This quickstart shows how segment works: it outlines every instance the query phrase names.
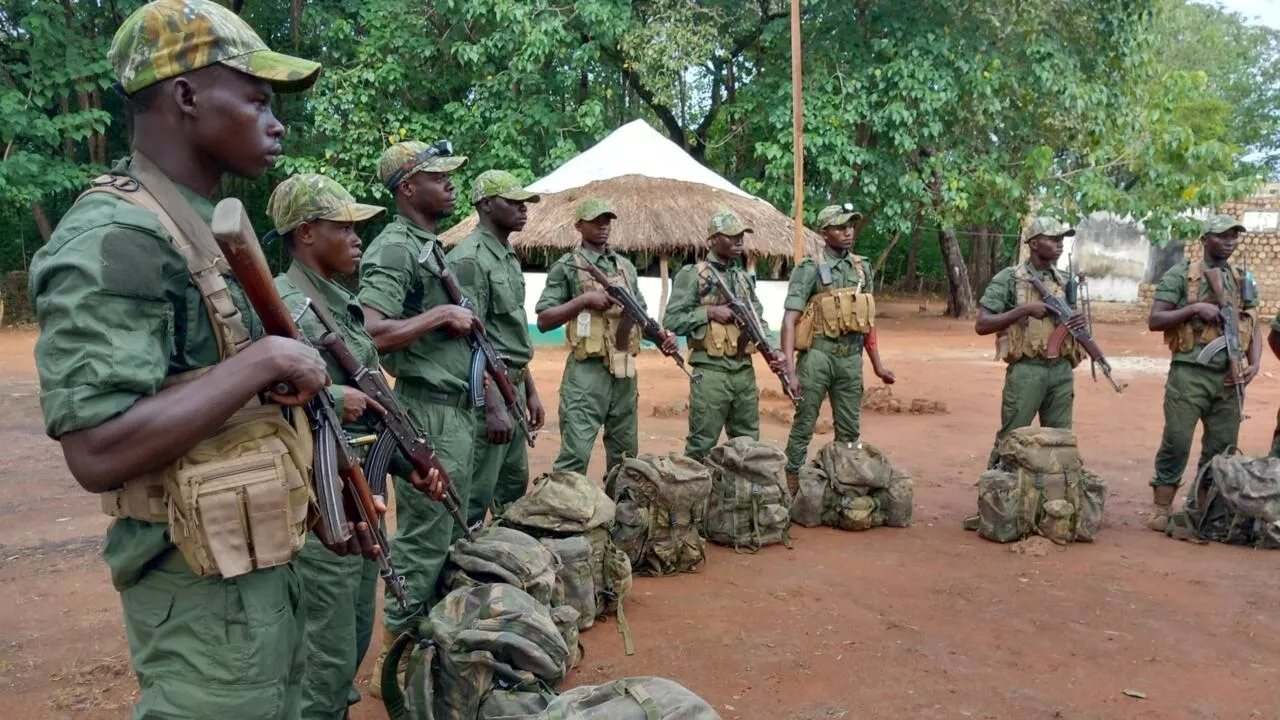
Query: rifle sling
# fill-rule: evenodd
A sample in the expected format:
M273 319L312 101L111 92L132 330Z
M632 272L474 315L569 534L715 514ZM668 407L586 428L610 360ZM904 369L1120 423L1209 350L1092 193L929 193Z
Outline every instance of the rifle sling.
M286 277L292 282L312 301L312 305L328 326L336 330L339 326L336 322L328 303L322 296L318 289L306 274L294 263L286 273Z

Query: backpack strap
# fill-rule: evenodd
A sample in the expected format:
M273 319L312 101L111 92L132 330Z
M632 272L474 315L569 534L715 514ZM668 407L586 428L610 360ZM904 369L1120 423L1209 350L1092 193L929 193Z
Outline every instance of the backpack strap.
M1187 298L1188 305L1198 302L1200 297L1200 283L1203 273L1202 262L1189 263L1188 268L1185 293Z
M646 720L661 720L663 715L657 703L643 687L639 682L624 680L619 680L614 682L616 690L621 694L629 695L644 711Z

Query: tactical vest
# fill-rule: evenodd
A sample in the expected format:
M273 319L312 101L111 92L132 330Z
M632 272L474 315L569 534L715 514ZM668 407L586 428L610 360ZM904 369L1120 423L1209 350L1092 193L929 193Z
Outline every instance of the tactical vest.
M869 292L861 292L869 273L860 257L852 256L851 261L859 276L856 286L840 288L826 288L811 297L796 325L795 350L808 350L812 345L812 339L815 333L834 339L850 333L869 333L874 326L875 308L874 296Z
M313 449L311 434L302 412L294 412L289 420L278 405L260 403L256 397L231 416L216 432L165 468L127 481L122 488L101 494L103 510L107 515L169 525L169 535L195 575L233 577L255 570L288 564L302 548L311 521L314 498L310 483ZM216 337L220 361L248 347L251 339L239 309L234 304L222 273L230 270L209 229L171 183L146 157L135 153L133 167L139 180L119 175L101 175L82 196L103 192L124 200L155 215L187 262L189 274L200 292ZM165 378L165 388L195 379L209 367Z
M1007 341L1007 348L1003 353L1003 360L1010 364L1026 358L1044 358L1050 337L1058 326L1053 315L1040 319L1028 316L1008 327L1006 336L996 341L1002 345ZM1013 274L1016 307L1044 301L1044 299L1031 283L1031 273L1035 272L1028 261L1015 267ZM1069 361L1074 369L1086 355L1068 332L1061 345L1061 356ZM1056 280L1045 285L1057 297L1065 301L1065 284Z
M1221 329L1217 324L1206 323L1198 317L1193 317L1191 320L1165 332L1164 337L1166 343L1174 353L1188 352L1214 340L1221 335ZM1244 288L1246 279L1243 270L1234 267L1233 272L1236 283L1236 290L1234 294L1228 293L1224 283L1224 292L1229 296L1223 300L1228 306L1240 314L1239 331L1239 340L1242 348L1249 348L1257 322L1256 311L1242 309ZM1204 268L1201 261L1189 265L1185 285L1185 291L1188 305L1201 301L1200 286ZM1211 302L1218 302L1219 298L1213 298Z
M641 331L624 312L622 306L614 304L606 311L583 310L566 328L567 342L577 360L581 361L590 358L601 358L614 377L623 378L635 377L635 357L640 351ZM604 289L587 270L577 266L577 278L581 294ZM619 262L614 273L606 276L609 281L631 288L631 280Z
M740 329L736 323L720 323L709 321L703 338L690 338L689 343L693 349L705 351L709 357L734 357L753 354L756 347L742 336ZM703 307L721 304L725 299L721 297L711 273L712 269L708 261L704 260L697 263L698 288L701 292L705 288L710 288L710 292L703 292L698 304ZM723 274L727 284L745 301L749 303L749 289L735 285L734 279L735 275L727 271Z

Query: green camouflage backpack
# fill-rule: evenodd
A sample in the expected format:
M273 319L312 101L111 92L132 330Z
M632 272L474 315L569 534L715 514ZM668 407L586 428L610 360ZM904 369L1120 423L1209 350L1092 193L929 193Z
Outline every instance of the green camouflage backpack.
M594 624L597 612L597 606L593 573L593 549L585 535L573 535L566 537L543 537L538 541L559 557L559 567L558 576L564 589L565 602L579 612L578 624L580 630L585 630Z
M910 525L913 511L913 482L910 474L891 465L883 452L869 443L833 441L822 447L816 458L802 467L799 476L799 488L791 509L793 521L807 526L826 525L846 530L864 530L885 525L905 527Z
M1232 453L1216 455L1203 470L1187 496L1184 509L1172 515L1166 533L1172 537L1204 542L1211 541L1270 549L1280 548L1280 459L1271 457L1248 457Z
M457 589L432 608L426 620L421 623L417 637L406 632L393 645L383 666L383 701L392 720L493 720L531 717L544 710L569 669L570 652L546 606L515 586L500 583ZM397 668L405 651L411 651L403 688L398 685Z
M577 536L585 537L591 548L589 575L591 582L590 590L580 586L565 589L565 596L571 600L593 594L595 601L594 609L585 604L576 608L582 616L592 612L594 617L616 612L628 654L632 654L630 635L622 608L623 600L630 590L632 582L631 566L627 556L613 542L610 535L616 512L615 504L596 483L580 473L557 471L539 476L528 493L506 508L499 522L543 539ZM561 577L580 584L589 574L580 567L562 570Z
M561 586L558 575L561 563L554 553L529 534L509 527L490 526L471 540L462 537L452 547L442 573L442 581L446 591L495 583L504 583L518 587L549 608L561 605L565 600L565 589Z
M607 684L574 688L553 700L544 712L537 715L537 720L720 720L720 716L710 704L680 684L663 678L653 677L623 678Z
M711 471L712 487L704 528L706 538L715 543L731 547L738 551L745 549L754 552L767 545L781 543L791 548L789 532L791 497L786 485L784 470L786 461L785 454L778 447L743 436L732 439L712 450L705 463Z
M711 488L711 475L705 466L685 456L645 454L635 458L626 458L611 470L606 481L606 489L618 507L612 534L613 541L628 555L634 574L656 576L700 571L705 560L705 544L700 532Z

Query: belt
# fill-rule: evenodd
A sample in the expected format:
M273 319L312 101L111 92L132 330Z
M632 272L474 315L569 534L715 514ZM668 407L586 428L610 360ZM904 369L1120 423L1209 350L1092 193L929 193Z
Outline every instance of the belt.
M472 406L468 394L464 392L450 392L439 390L421 381L415 381L410 378L399 378L397 384L397 388L403 396L411 400L431 404L470 410Z
M1060 362L1067 362L1067 358L1061 357L1050 359L1040 356L1033 357L1024 357L1015 361L1014 364L1023 363L1027 363L1044 366L1052 366Z
M516 368L508 366L508 375L513 384L518 385L526 381L530 374L527 366Z
M849 333L836 338L831 338L824 335L815 335L811 342L810 350L819 350L836 357L844 357L857 355L862 352L866 336L862 333Z

